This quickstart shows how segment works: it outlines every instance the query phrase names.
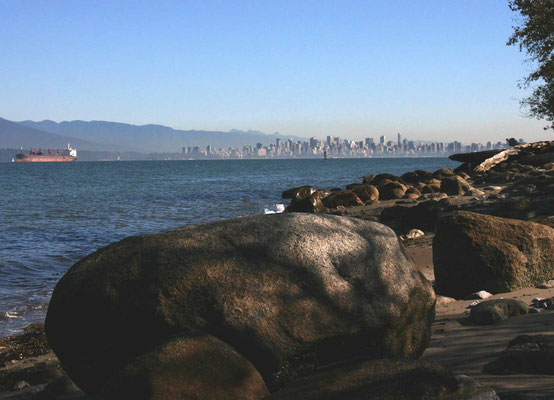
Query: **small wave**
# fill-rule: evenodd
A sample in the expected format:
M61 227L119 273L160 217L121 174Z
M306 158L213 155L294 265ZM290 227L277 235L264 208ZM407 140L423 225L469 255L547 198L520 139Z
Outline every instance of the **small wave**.
M20 316L17 312L13 311L7 311L9 312L5 312L1 317L1 319L7 320L12 319L19 318Z
M275 205L275 210L271 210L266 208L264 208L264 214L270 214L283 213L285 209L285 205L283 204L278 203L276 204Z

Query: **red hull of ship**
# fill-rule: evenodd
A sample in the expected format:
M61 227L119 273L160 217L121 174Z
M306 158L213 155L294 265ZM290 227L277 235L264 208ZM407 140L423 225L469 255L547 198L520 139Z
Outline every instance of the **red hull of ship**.
M78 159L72 156L44 155L23 155L23 157L19 156L14 160L17 162L68 162L75 161Z

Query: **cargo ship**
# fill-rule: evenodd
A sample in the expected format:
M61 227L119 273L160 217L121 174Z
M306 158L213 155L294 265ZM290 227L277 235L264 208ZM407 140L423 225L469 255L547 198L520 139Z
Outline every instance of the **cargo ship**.
M16 155L14 161L17 162L62 162L77 161L77 150L70 147L69 143L66 149L62 149L50 150L52 149L44 150L41 148L37 149L31 148L28 154L21 151Z

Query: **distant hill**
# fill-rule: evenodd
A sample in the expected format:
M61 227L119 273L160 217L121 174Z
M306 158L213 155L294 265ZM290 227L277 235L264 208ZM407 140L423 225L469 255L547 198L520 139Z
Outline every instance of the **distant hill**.
M101 121L66 121L58 123L53 121L46 120L41 122L25 121L17 123L23 126L51 133L85 140L101 144L110 147L117 146L119 150L145 152L181 152L182 147L189 146L197 146L204 148L209 145L215 148L239 147L261 143L265 145L272 143L278 138L284 141L290 138L294 140L308 140L300 137L281 135L276 133L268 135L257 131L248 131L232 130L228 132L219 131L179 130L160 125L145 125L141 126L122 123Z
M26 126L0 118L0 148L14 148L18 149L22 147L27 151L29 147L44 148L65 148L69 142L74 147L79 149L98 150L105 149L105 146L86 140L81 139L64 135L57 134Z

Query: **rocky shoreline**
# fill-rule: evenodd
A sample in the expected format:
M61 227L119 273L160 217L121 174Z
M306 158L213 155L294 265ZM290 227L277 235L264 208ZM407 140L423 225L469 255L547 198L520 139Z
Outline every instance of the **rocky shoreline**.
M327 213L348 216L380 222L392 228L400 235L405 234L411 229L417 228L431 234L439 217L449 212L463 210L502 217L533 221L554 226L554 218L552 214L554 191L554 145L551 144L548 152L535 155L527 153L513 159L507 159L487 171L478 172L472 166L486 162L488 156L496 156L499 151L461 154L453 155L451 159L465 162L455 169L444 168L433 172L419 170L396 176L389 174L367 175L361 178L360 182L347 184L346 189L336 188L328 190L305 186L290 189L284 192L282 198L292 200L286 211L300 212Z
M0 339L0 399L90 399L68 377L63 369L87 391L103 398L121 398L140 386L136 377L147 377L153 396L140 398L181 398L178 391L169 396L164 390L178 376L188 379L196 394L189 398L224 398L323 399L340 398L527 399L554 398L553 348L554 260L554 154L549 143L542 147L514 147L515 151L452 156L463 164L454 170L408 172L399 177L388 174L368 175L342 189L323 190L306 186L285 191L282 197L292 199L287 212L280 216L250 217L124 240L92 254L72 268L71 277L57 286L47 323L48 338L65 367L51 351L42 325L32 325L24 334ZM81 300L85 287L72 287L71 278L97 289L109 283L110 292L100 296L87 316L68 319L68 305ZM225 266L191 274L188 269L138 280L147 271L137 265L177 265L182 262L215 266L223 257ZM117 291L119 300L105 309L122 308L112 321L125 320L119 339L106 338L98 326L104 305ZM135 283L128 284L110 273L100 273L107 258L122 257L118 265L127 265L130 255L139 253L124 274ZM147 300L123 300L127 293L143 293L148 300L152 279L162 288L152 293L152 315ZM204 380L166 365L201 360L194 367ZM181 311L170 303L178 292L195 305L190 311ZM127 339L144 325L160 325L135 341ZM277 245L269 239L279 231L289 233L290 239ZM229 385L230 370L238 370L247 378ZM76 352L89 363L82 372L74 367ZM242 282L241 287L220 285L229 275ZM185 283L174 284L182 273L189 277ZM176 250L176 241L187 243L186 250ZM369 276L362 264L376 265ZM204 368L216 361L217 371ZM94 373L90 364L105 366ZM72 335L81 337L71 348ZM104 378L107 366L116 369ZM378 341L368 347L368 337ZM100 355L99 348L113 349ZM204 347L211 353L197 354Z

